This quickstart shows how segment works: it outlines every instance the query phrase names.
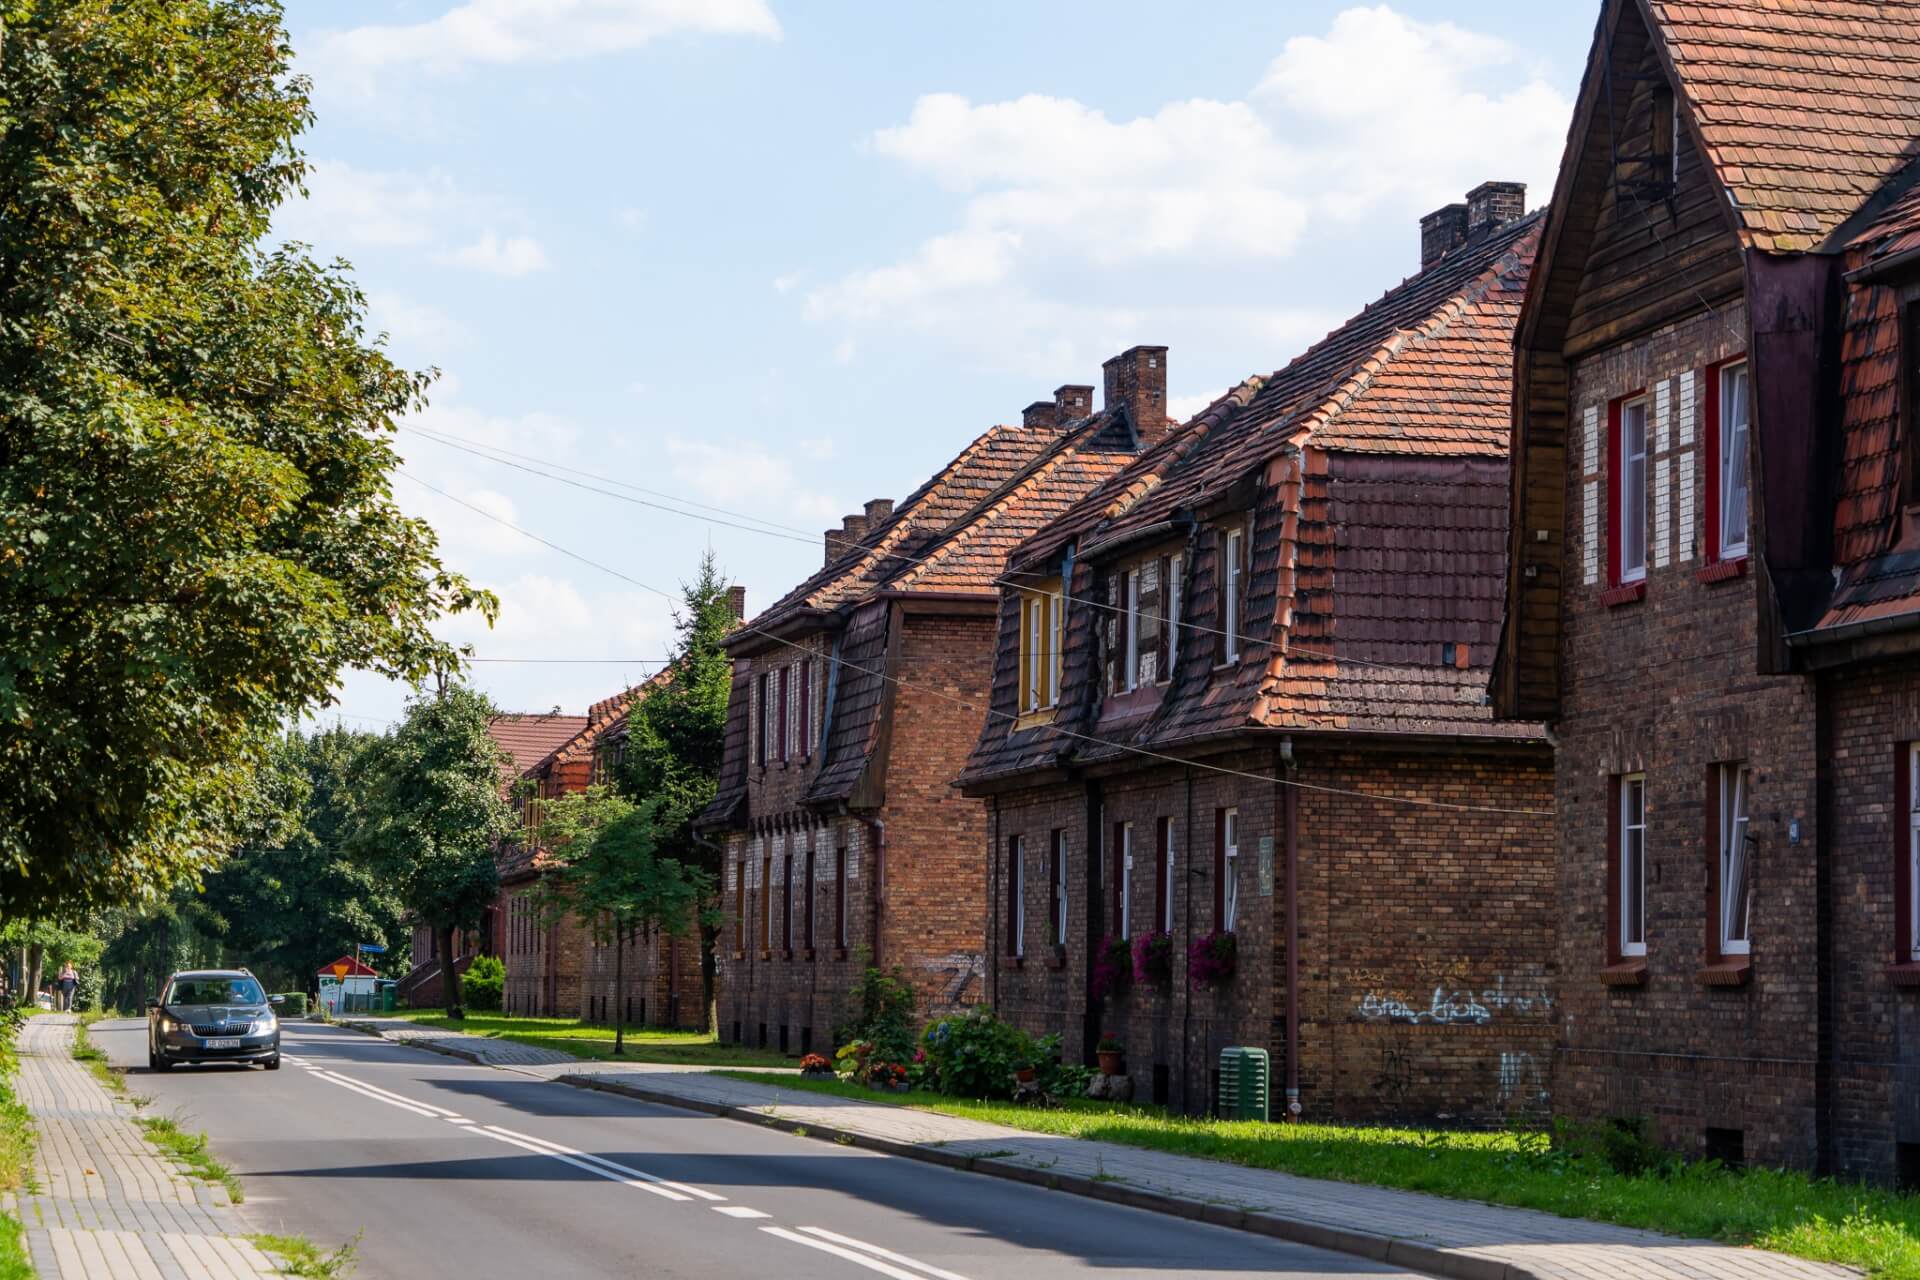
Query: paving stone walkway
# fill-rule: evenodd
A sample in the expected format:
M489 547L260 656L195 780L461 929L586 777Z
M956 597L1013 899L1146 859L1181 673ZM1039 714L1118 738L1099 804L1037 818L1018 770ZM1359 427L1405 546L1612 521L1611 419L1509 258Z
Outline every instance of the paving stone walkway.
M1516 1280L1857 1280L1859 1271L1773 1253L1432 1195L1326 1181L1083 1139L1057 1137L891 1105L806 1092L768 1082L749 1082L670 1065L571 1060L564 1063L514 1064L484 1037L461 1037L464 1057L536 1077L800 1128L817 1137L847 1136L857 1143L1151 1208L1261 1231L1450 1276Z
M40 1280L228 1280L280 1274L270 1258L248 1240L223 1187L189 1180L148 1143L134 1122L132 1106L113 1097L71 1054L76 1017L47 1013L28 1020L21 1033L17 1095L32 1114L39 1136L31 1189L6 1196L6 1209L23 1223L31 1259Z

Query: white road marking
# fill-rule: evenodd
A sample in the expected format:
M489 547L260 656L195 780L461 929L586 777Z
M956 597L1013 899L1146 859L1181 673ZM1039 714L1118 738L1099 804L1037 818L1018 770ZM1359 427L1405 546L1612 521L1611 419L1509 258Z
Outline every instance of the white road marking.
M330 1072L315 1072L316 1077L328 1083L343 1087L364 1097L409 1111L426 1118L441 1118L437 1113L409 1102L385 1096L363 1087L356 1082Z
M492 1131L541 1146L554 1152L593 1163L623 1175L670 1188L687 1196L711 1202L725 1201L726 1197L696 1187L662 1178L618 1163L596 1155L570 1148L549 1140L490 1125Z
M503 1132L476 1127L464 1130L524 1149L573 1166L600 1177L679 1202L687 1202L691 1198L663 1185L656 1185L643 1179L626 1177L588 1162L509 1135Z
M733 1205L712 1205L713 1210L729 1217L741 1219L767 1219L770 1215L745 1206Z
M877 1257L779 1227L760 1227L762 1231L781 1239L834 1255L896 1280L926 1280L923 1275L893 1266Z
M349 1081L360 1088L394 1102L420 1108L441 1117L454 1117L458 1112L432 1104L415 1100L357 1079L334 1073L329 1073L340 1079Z
M457 1116L444 1117L451 1123L464 1126L472 1126L475 1122L466 1118Z
M966 1280L955 1273L940 1269L907 1256L872 1244L816 1227L801 1227L802 1232L842 1245L862 1250L904 1266L915 1268L940 1280Z

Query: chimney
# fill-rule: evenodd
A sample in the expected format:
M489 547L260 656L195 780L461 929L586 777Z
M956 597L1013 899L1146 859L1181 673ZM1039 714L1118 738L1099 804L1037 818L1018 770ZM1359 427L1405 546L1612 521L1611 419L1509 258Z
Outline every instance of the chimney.
M1464 202L1447 205L1424 216L1420 221L1421 239L1421 269L1425 270L1433 266L1447 254L1465 242L1467 235L1469 208Z
M824 535L825 551L825 563L829 564L856 545L868 533L869 521L867 515L853 514L843 517L842 528L826 530ZM876 504L869 503L869 511Z
M1467 236L1472 237L1524 217L1526 188L1525 183L1487 181L1467 193Z
M1059 410L1056 402L1043 400L1034 402L1025 408L1022 415L1022 426L1028 428L1053 428L1059 424Z
M729 610L732 618L736 621L743 621L745 617L746 597L746 588L742 585L733 585L728 588L727 599Z
M1135 346L1105 362L1105 410L1111 412L1125 406L1137 440L1143 449L1166 435L1166 346Z
M1093 394L1095 389L1091 384L1065 384L1055 389L1055 403L1058 421L1062 423L1092 417Z
M865 523L867 530L876 527L890 517L893 511L894 503L892 499L877 498L865 503Z

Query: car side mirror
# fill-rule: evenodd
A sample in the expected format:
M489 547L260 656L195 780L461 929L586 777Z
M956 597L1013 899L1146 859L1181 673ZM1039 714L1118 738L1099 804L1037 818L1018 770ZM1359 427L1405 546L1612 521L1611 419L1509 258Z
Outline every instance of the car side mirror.
M269 997L269 1005L278 1006L285 1004L285 996L281 994L276 994Z
M144 1007L150 1011L155 1010L159 1008L159 1002L157 998L149 997L144 1002Z

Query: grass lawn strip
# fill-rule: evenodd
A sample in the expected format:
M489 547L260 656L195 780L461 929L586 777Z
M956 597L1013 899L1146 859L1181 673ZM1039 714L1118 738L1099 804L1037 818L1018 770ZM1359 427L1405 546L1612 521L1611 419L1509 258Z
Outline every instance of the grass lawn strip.
M779 1085L867 1101L903 1105L1050 1135L1083 1138L1331 1180L1367 1184L1516 1207L1735 1244L1748 1244L1814 1260L1854 1265L1886 1280L1920 1280L1920 1196L1772 1169L1729 1170L1712 1163L1688 1163L1671 1172L1628 1176L1550 1148L1542 1134L1395 1129L1209 1120L1170 1115L1156 1109L1074 1100L1053 1111L918 1092L883 1096L845 1081L783 1078ZM722 1071L731 1078L766 1084L764 1076Z
M567 1053L582 1059L720 1067L793 1067L793 1060L775 1051L720 1045L711 1033L630 1026L625 1033L625 1053L617 1060L612 1053L615 1032L611 1026L571 1019L526 1017L472 1013L462 1020L450 1020L440 1011L404 1010L387 1015L455 1033L501 1039Z
M19 1023L8 1021L0 1031L0 1191L21 1191L31 1187L36 1137L31 1115L14 1092L14 1079L18 1069L18 1059L14 1043ZM27 1250L22 1225L10 1215L0 1214L0 1280L33 1280L34 1273Z
M91 1042L87 1032L90 1021L98 1019L84 1019L75 1029L72 1051L73 1058L85 1064L97 1080L114 1095L125 1095L124 1072L114 1069L105 1053Z
M242 1187L237 1177L208 1150L208 1139L204 1133L191 1133L180 1128L173 1120L162 1117L138 1117L137 1121L152 1144L174 1158L190 1176L205 1182L225 1185L232 1203L239 1204L244 1198Z
M279 1274L318 1280L342 1280L350 1274L357 1263L358 1235L331 1252L326 1252L304 1236L259 1234L248 1237L255 1245L275 1258L281 1269Z

